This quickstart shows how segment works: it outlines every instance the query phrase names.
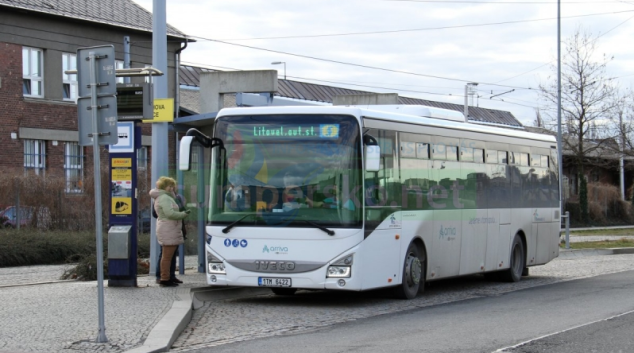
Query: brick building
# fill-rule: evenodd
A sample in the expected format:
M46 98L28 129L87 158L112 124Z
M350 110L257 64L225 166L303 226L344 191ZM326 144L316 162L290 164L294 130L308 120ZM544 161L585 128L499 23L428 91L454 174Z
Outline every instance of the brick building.
M0 126L0 168L5 175L34 174L49 176L63 176L66 181L66 193L81 192L83 177L92 173L92 148L78 146L77 91L77 75L66 75L63 71L76 68L76 52L78 48L114 44L117 68L124 68L124 36L130 37L130 68L141 68L152 65L152 14L130 0L89 0L85 1L53 0L45 2L30 0L19 1L0 0L0 120L4 122ZM168 61L168 96L172 98L177 94L176 80L178 53L186 41L184 34L168 25ZM139 152L140 165L147 167L151 137L151 126L146 124L143 128L142 148ZM105 148L101 151L102 161L107 159L107 152ZM143 82L144 78L132 78L131 82ZM170 160L174 159L172 148ZM118 78L118 82L123 82L123 78Z

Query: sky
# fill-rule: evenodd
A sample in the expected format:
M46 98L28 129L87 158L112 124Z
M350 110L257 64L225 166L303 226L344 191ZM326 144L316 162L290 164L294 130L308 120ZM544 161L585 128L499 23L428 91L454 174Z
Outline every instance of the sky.
M380 93L397 93L402 96L464 105L465 85L470 82L477 83L477 91L470 97L470 105L508 111L525 125L532 125L538 108L544 118L552 111L538 95L539 86L556 79L557 49L557 0L439 0L435 1L415 0L234 0L228 1L166 0L167 22L195 40L182 53L182 64L222 70L250 70L277 69L281 78L293 80ZM561 38L563 42L580 30L597 37L595 57L600 62L604 54L614 58L608 63L606 75L622 89L632 88L634 81L634 1L592 0L561 0ZM154 0L133 0L151 12ZM285 62L285 65L272 65L271 62ZM562 61L565 50L562 43Z

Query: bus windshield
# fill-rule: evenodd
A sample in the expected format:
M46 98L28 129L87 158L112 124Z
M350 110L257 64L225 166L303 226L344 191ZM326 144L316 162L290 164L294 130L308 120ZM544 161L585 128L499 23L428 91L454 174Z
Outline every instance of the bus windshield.
M362 188L360 127L354 116L317 114L313 115L290 114L286 115L253 115L222 117L217 119L214 136L223 141L223 148L214 149L213 166L213 189L209 219L212 225L257 226L324 228L360 228L362 223Z

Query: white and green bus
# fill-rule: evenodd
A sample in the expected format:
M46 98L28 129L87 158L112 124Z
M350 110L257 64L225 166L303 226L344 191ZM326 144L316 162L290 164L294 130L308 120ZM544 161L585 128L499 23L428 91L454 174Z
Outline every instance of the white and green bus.
M207 131L211 137L193 129L181 140L180 170L188 170L191 147L195 141L211 149L209 199L206 230L206 277L211 286L270 287L275 294L292 295L298 289L361 291L393 286L395 296L411 299L423 290L426 282L458 276L477 274L508 281L519 281L531 266L545 264L559 255L560 209L556 141L553 136L467 122L460 112L421 106L338 106L298 107L223 108Z

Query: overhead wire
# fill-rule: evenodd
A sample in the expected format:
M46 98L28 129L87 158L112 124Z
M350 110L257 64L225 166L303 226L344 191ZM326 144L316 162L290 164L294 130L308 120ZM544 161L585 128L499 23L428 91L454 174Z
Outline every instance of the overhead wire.
M423 28L411 29L406 29L379 31L354 32L326 34L306 35L282 36L261 37L243 38L220 38L219 41L238 41L261 40L292 39L318 38L323 37L351 36L362 35L385 34L394 33L411 32L437 30L452 29L478 27L504 25L511 24L535 22L557 20L557 16L556 17L548 18L524 20L507 21L486 23L449 26ZM634 12L634 10L624 10L622 11L609 12L568 16L563 16L562 19L566 19L617 14Z

